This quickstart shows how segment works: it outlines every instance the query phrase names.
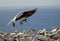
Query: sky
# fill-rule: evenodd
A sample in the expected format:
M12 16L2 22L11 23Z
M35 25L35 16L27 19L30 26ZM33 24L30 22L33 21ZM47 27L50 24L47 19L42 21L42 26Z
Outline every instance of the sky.
M0 0L0 7L18 7L31 6L60 6L60 0Z

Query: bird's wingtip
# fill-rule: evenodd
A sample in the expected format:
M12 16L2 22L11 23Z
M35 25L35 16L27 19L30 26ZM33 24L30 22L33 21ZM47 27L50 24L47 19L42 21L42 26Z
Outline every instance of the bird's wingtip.
M37 10L37 8L34 9Z

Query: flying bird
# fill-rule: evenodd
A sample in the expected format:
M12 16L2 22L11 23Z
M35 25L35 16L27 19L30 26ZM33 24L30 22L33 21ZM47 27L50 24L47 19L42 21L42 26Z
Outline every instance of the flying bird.
M36 12L37 8L27 11L25 11L21 13L20 12L7 24L9 25L10 24L14 25L12 26L15 27L15 24L19 19L20 21L21 19L20 24L23 24L24 21L27 22L27 18L31 16Z

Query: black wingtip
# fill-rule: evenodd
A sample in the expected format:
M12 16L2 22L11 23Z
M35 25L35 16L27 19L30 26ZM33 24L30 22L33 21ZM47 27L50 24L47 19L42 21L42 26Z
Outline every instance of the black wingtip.
M37 8L33 9L36 10L37 10Z

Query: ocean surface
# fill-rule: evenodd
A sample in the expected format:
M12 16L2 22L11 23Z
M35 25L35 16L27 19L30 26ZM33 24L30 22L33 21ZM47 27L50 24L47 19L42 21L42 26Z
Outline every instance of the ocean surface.
M51 30L53 26L57 26L60 27L60 8L43 8L37 7L37 12L35 14L28 18L27 23L23 22L25 23L22 25L20 25L20 22L17 22L15 27L14 27L11 25L7 26L7 25L12 18L19 12L26 10L29 10L29 8L0 8L0 31L9 32L14 32L12 31L17 30L21 32L23 31L21 30L26 30L33 29L38 30L46 28L50 30Z

